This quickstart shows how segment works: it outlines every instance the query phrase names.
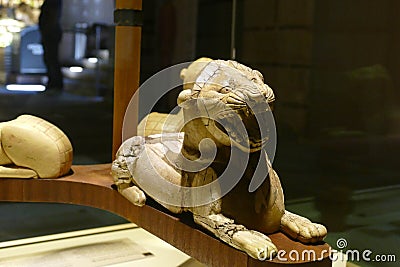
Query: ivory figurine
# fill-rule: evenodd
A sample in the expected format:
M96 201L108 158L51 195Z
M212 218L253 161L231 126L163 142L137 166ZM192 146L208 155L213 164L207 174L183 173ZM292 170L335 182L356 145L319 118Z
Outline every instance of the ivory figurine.
M144 205L148 194L174 213L189 211L193 213L194 221L215 235L219 239L257 259L265 259L274 257L278 250L266 234L282 231L292 238L304 243L315 243L324 239L327 234L326 228L303 217L285 210L284 196L278 175L273 169L264 146L269 142L269 135L262 132L263 127L269 127L266 114L271 111L271 105L275 99L272 89L266 85L260 72L234 61L215 60L201 58L182 71L181 76L184 85L177 101L182 111L176 115L151 114L140 123L139 128L142 133L151 132L156 134L144 137L136 136L129 139L122 144L112 165L112 173L119 192L136 205ZM259 162L266 172L259 176L265 178L258 187L253 185L252 179ZM239 174L239 180L233 188L224 193L226 185ZM153 124L149 130L145 124L150 121L158 121L163 123ZM223 176L228 179L223 182L213 183ZM229 173L224 176L226 169L230 169ZM158 125L159 129L155 129L153 125Z

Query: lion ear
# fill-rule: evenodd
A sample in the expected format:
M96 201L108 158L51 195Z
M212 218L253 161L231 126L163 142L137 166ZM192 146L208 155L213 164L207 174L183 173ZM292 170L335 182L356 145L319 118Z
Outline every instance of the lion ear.
M180 73L180 76L183 81L183 89L191 89L195 83L198 77L206 66L212 61L212 59L203 57L198 59L190 64L187 68L182 69Z
M183 81L185 79L187 71L187 68L185 68L181 70L180 75L180 77Z
M192 93L190 89L188 89L181 91L181 92L178 97L177 102L178 106L182 107L180 108L185 108L185 104L184 104L187 100L191 99L191 97Z

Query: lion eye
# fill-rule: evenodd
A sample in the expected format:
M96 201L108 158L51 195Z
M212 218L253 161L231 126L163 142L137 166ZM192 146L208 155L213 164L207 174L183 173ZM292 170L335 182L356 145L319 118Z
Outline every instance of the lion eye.
M231 90L231 88L229 87L222 87L219 92L219 93L226 94L230 92Z
M256 78L257 76L264 84L264 78L262 74L257 70L253 70L253 74L256 76L256 77L253 77L252 80L252 81L256 81L258 79Z

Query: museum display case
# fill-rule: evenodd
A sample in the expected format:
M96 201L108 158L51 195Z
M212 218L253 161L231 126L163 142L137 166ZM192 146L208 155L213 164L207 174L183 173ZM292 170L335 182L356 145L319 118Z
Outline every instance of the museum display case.
M0 89L0 122L10 121L22 114L31 114L42 118L57 126L68 136L74 149L74 157L71 172L57 179L0 179L0 200L5 202L45 202L75 204L101 209L122 217L99 214L93 218L107 217L99 224L110 225L132 222L208 266L275 266L283 264L310 266L344 266L346 260L357 266L376 266L378 260L394 267L399 253L394 249L398 241L398 196L399 188L397 154L399 147L399 82L396 74L399 63L396 47L398 32L396 10L400 4L390 0L362 4L358 1L210 0L131 1L117 0L112 8L104 8L98 15L108 21L113 16L112 36L108 30L101 44L107 43L109 62L106 67L97 64L98 75L83 82L64 72L65 89L61 95L48 95L40 93L15 93ZM273 156L266 156L279 176L285 197L285 209L326 226L328 234L324 241L317 239L317 244L304 244L295 240L300 234L285 235L285 224L269 236L279 250L273 259L262 261L250 256L249 245L238 244L234 236L239 231L255 230L256 216L247 221L239 214L251 214L243 199L230 199L237 211L235 222L246 221L243 228L235 226L225 233L218 224L198 217L198 213L173 214L168 206L146 191L146 203L136 200L143 192L124 193L125 177L113 169L115 178L111 174L113 161L122 166L137 155L117 152L123 142L137 132L156 131L148 125L143 126L143 117L153 122L152 127L164 119L170 125L182 123L177 107L186 97L204 93L191 87L191 94L183 94L188 88L174 82L191 62L202 57L225 60L234 60L244 65L253 84L259 80L273 91L274 97L263 110L272 110L276 142ZM86 11L98 2L108 6L111 1L99 0L79 9L69 8L62 19L71 25L93 23ZM165 91L158 84L151 90L145 89L161 70L172 70L161 85L173 86ZM237 78L227 75L223 87L216 89L220 95L237 91L230 83ZM43 229L42 236L71 230L66 222L55 230ZM4 235L3 241L35 236L34 230L27 234ZM85 48L99 47L96 39L85 39ZM72 42L65 44L70 51L83 52ZM73 39L83 32L65 31ZM21 52L15 57L22 63L27 57ZM71 53L65 58L73 60L81 54ZM16 213L11 210L5 216L10 221ZM174 119L169 121L163 116L171 111ZM97 227L84 224L72 230ZM190 137L203 132L196 126ZM32 204L32 211L41 209L41 204ZM280 250L293 257L278 257ZM207 82L196 84L205 91ZM268 140L275 139L268 128ZM230 205L222 203L222 213ZM32 228L41 229L39 220ZM103 86L100 94L98 88L100 80ZM133 97L140 86L140 96ZM161 131L168 132L172 128L164 127ZM268 198L264 199L256 198L255 204ZM232 127L221 134L231 133ZM255 125L245 121L244 126ZM340 256L344 261L335 261ZM269 94L263 91L267 100Z

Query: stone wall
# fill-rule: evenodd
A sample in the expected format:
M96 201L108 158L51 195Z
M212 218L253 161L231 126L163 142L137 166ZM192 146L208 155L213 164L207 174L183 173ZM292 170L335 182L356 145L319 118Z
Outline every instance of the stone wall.
M312 135L337 129L348 131L358 131L366 133L377 133L389 124L389 128L396 126L390 121L393 116L394 99L400 99L394 88L400 83L396 71L400 66L399 54L395 47L400 42L399 23L395 10L399 10L400 2L393 0L373 0L369 1L355 0L340 1L336 0L243 0L242 7L239 47L237 59L260 70L264 75L268 84L274 88L277 100L275 113L278 127L286 129L281 133L292 133L298 136Z
M307 95L310 87L310 74L312 63L313 41L314 8L315 0L244 0L242 18L242 32L238 54L238 60L259 69L264 75L266 82L274 89L276 96L275 113L278 125L299 134L305 132L306 122Z

